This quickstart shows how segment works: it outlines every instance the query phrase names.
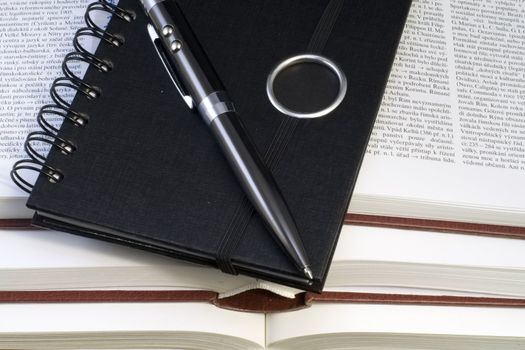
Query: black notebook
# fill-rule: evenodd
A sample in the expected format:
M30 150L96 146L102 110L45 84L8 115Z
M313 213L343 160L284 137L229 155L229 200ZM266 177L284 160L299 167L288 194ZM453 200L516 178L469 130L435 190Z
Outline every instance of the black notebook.
M197 114L189 110L161 65L147 34L146 21L138 0L121 0L118 6L136 16L131 22L114 15L106 31L115 34L110 39L124 42L118 47L102 40L95 55L112 70L106 72L91 66L84 77L84 92L101 96L90 99L78 93L67 115L72 119L88 120L83 127L66 118L57 137L74 147L53 147L46 159L44 168L33 188L27 205L35 211L35 225L115 242L191 261L215 266L228 273L240 273L312 291L320 291L325 281L358 171L381 99L410 4L409 0L307 0L180 0L179 3L235 103L241 119L272 172L295 218L313 270L314 284L310 285L267 230L244 196L233 174L205 124ZM288 57L302 53L318 53L337 63L347 76L348 88L343 102L327 116L308 120L285 116L271 104L266 93L266 80L272 68Z

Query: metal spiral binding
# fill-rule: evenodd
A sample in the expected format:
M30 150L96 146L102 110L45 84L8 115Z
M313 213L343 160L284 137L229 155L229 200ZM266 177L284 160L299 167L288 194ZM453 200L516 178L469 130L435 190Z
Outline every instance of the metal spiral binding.
M118 47L124 45L124 39L121 35L108 32L95 23L91 15L96 11L106 12L110 15L126 22L131 22L135 17L134 13L123 9L111 3L107 0L99 0L89 5L84 16L86 26L76 32L73 41L74 51L67 54L62 64L63 77L55 79L51 86L50 93L53 104L44 105L39 111L36 118L41 130L29 133L24 144L24 149L29 158L20 160L14 163L11 173L12 180L23 190L29 193L34 186L19 173L23 170L35 171L47 177L50 182L57 183L63 179L64 175L61 171L45 163L46 157L36 149L36 144L47 144L57 149L66 156L76 151L75 143L71 140L58 136L59 129L52 124L48 119L58 117L79 127L84 127L88 122L89 116L84 113L72 109L71 103L64 98L60 91L66 89L72 90L83 95L89 99L95 99L101 95L101 89L84 81L73 72L70 67L71 63L83 62L100 71L106 73L110 72L113 67L111 62L97 57L81 44L81 39L87 36L100 39L102 43Z

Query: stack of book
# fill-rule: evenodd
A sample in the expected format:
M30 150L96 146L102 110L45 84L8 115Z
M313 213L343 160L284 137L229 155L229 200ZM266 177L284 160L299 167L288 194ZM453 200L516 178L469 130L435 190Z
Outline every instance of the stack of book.
M525 183L525 76L522 68L525 6L522 2L500 4L485 0L475 3L413 0L386 88L329 269L317 272L323 293L310 292L247 275L228 275L213 267L187 262L121 245L62 232L29 228L33 211L26 208L27 194L16 187L8 176L14 161L22 158L24 136L35 129L34 111L48 102L47 84L60 74L60 61L71 49L71 38L82 23L86 5L83 1L59 5L37 0L33 8L18 0L0 6L0 63L0 126L0 315L0 349L115 348L275 349L404 348L433 349L518 349L525 339L525 189L519 185ZM154 144L143 144L139 134L124 131L122 135L102 135L119 147L120 142L131 151L124 155L105 148L109 143L93 144L93 168L78 182L96 188L88 176L99 174L96 166L108 166L106 159L144 157L156 148ZM128 170L148 174L130 165L118 175L105 170L109 185L130 195L117 198L123 211L156 191L154 184L144 189L125 177ZM302 190L295 205L313 220L326 213L308 202L320 199L325 184L317 178L303 182L278 171L278 180L312 185L312 190ZM379 23L388 17L380 7L388 1L348 1L341 10L341 16L360 8L352 23ZM70 206L79 211L95 199L82 196L66 202L40 180L38 197L46 199L48 207ZM358 33L346 33L336 43L369 48L379 44L373 40L357 43L372 30L363 29ZM41 225L43 216L58 230L72 224L39 207ZM40 32L32 32L36 45L23 40L27 21L39 21ZM108 87L103 109L128 113L140 104L111 109L111 90L119 86ZM319 0L302 11L307 23L327 4ZM406 6L396 3L398 23L385 24L384 31L402 27ZM349 189L340 187L341 198L324 199L331 210L344 202ZM355 170L361 156L348 153L348 167ZM367 87L366 76L348 76L357 80L355 89ZM112 203L102 197L98 220L106 220L102 212ZM162 141L163 133L153 120L141 130L155 129ZM287 43L293 52L305 48L308 42ZM257 5L262 14L277 4L269 1ZM235 94L246 87L227 77ZM131 226L155 213L145 213L141 218L126 218ZM229 70L226 59L218 55L219 70ZM190 16L200 5L183 2ZM371 95L381 96L382 88L369 86ZM202 32L205 41L213 39L212 28ZM335 163L345 160L344 152L327 161ZM210 1L210 12L223 6L219 1ZM384 66L391 56L378 57L376 63ZM260 17L252 29L269 24ZM261 128L262 136L267 125L252 123L250 128ZM239 198L222 199L232 207ZM137 93L130 84L123 95ZM275 53L288 50L282 42ZM73 166L65 159L59 169ZM288 7L296 8L300 2L289 1ZM134 45L128 35L123 46ZM84 235L91 230L85 227L76 234ZM104 11L99 13L101 24L106 20ZM205 13L196 21L207 22ZM65 183L65 191L77 192ZM334 222L337 213L324 220ZM192 155L205 160L203 152ZM329 172L337 182L336 169ZM74 67L83 75L81 63ZM206 204L213 213L213 200ZM89 116L94 125L98 115ZM300 146L302 138L291 139ZM344 33L345 25L334 28ZM353 187L354 179L343 183ZM121 0L123 7L133 2ZM165 160L162 153L154 161ZM112 73L120 74L116 64ZM355 55L341 49L343 55Z

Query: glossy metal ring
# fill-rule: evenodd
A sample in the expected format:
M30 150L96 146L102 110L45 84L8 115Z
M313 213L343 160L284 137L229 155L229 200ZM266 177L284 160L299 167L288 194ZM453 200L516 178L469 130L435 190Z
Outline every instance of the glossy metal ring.
M312 54L301 54L288 58L276 66L272 71L268 77L266 85L266 90L269 100L276 109L286 115L298 118L316 118L324 116L336 109L343 100L346 94L347 88L347 80L343 71L332 61L323 56ZM339 91L333 102L325 108L315 112L307 113L292 110L280 103L275 95L273 86L276 78L284 69L300 63L316 63L329 68L337 77L339 81Z

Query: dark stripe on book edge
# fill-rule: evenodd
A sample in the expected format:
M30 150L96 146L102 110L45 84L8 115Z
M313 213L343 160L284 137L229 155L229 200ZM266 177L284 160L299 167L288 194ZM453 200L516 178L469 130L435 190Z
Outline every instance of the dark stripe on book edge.
M490 297L454 296L440 295L418 295L367 293L341 292L325 292L318 294L307 292L305 298L306 305L310 305L314 302L347 303L387 304L429 305L454 306L474 306L507 307L525 307L525 299L500 298Z
M469 223L453 221L435 220L395 217L346 213L344 224L375 226L416 230L417 229L444 232L453 232L479 235L496 236L501 236L505 237L525 239L525 227Z
M0 219L0 228L3 229L22 229L33 228L31 225L31 219Z
M226 298L219 298L218 293L210 291L120 291L116 290L100 291L0 291L0 303L86 303L121 302L204 302L213 304L220 308L248 312L278 312L295 310L311 306L314 303L356 303L379 304L418 305L456 306L525 307L525 299L498 298L486 297L476 297L417 295L340 292L324 292L320 294L308 292L299 294L293 299L282 297L265 290L255 289Z
M118 290L73 290L69 291L0 291L0 303L89 303L112 302L187 302L191 301L204 302L211 302L217 297L217 293L210 291L181 290L171 291L140 291Z
M147 291L112 290L42 291L0 291L0 303L109 303L140 302L144 303L159 302L203 302L212 304L225 309L247 312L256 312L261 313L293 310L306 307L305 298L305 293L301 293L294 298L285 298L266 290L256 289L225 298L219 298L218 293L212 291L194 290Z

